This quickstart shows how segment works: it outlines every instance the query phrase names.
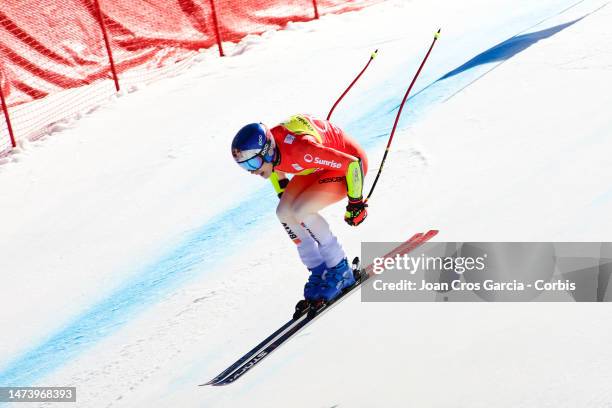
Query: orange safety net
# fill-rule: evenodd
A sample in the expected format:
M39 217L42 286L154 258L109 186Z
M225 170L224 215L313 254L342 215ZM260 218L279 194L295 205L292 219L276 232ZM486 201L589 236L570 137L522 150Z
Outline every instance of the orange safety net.
M19 138L34 138L48 130L49 125L97 106L115 92L115 81L122 87L155 80L183 68L199 50L215 46L223 41L238 42L245 36L283 27L288 21L306 21L314 18L316 14L334 13L357 9L383 0L36 0L13 0L0 3L0 91L5 101L4 108L10 119L14 133ZM2 118L4 111L0 111L0 152L11 146L7 123Z

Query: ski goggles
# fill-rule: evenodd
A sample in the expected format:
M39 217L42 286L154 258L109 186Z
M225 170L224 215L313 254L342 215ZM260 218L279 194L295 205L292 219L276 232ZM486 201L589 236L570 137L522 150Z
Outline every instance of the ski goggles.
M271 163L274 158L274 151L272 148L272 144L270 140L268 140L263 147L260 152L259 152L247 159L238 161L237 162L239 166L248 171L254 171L258 170L262 167L264 163ZM237 156L243 156L249 152L242 152Z
M263 155L259 152L257 155L251 158L244 161L238 162L237 163L244 169L248 171L255 171L260 169L263 165L265 161Z

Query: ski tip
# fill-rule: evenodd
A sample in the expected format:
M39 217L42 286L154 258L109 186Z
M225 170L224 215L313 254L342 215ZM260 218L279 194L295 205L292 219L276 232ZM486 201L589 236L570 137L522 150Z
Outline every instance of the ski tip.
M221 386L229 384L224 380L220 380L218 381L210 381L206 383L197 385L200 387L209 386L215 387L216 386Z
M232 383L230 380L230 382L224 381L220 381L222 382L219 382L211 384L211 386L216 387L226 386Z
M221 379L215 378L207 382L202 384L198 384L198 386L204 386L215 385Z
M406 242L412 242L417 240L421 238L425 234L421 233L416 233Z

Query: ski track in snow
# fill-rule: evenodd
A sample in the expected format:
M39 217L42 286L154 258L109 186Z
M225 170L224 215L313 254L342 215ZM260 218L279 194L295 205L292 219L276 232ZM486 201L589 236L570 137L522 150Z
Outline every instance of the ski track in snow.
M0 385L35 384L61 366L128 323L137 314L190 280L211 269L218 267L226 257L248 243L249 233L271 222L268 215L273 212L276 201L265 188L257 191L236 206L196 229L182 244L144 269L107 299L84 313L61 330L51 336L40 345L13 361L0 372ZM399 130L409 134L412 126L433 107L448 100L501 64L539 41L550 37L588 16L584 14L569 21L556 22L551 26L541 22L529 27L528 32L521 32L499 44L490 44L490 48L474 57L467 55L464 64L446 73L419 90L410 99L407 106L411 114L404 114ZM368 151L376 149L384 142L397 108L397 102L403 90L392 97L377 101L377 105L349 122L346 128L355 135ZM429 153L418 145L396 150L390 160L405 161L409 170L402 177L409 177L408 173L424 171L430 163ZM218 288L194 297L192 307L184 309L183 314L195 314L208 299L221 296L229 288ZM246 39L231 55L238 55L254 51L262 39L255 37ZM593 11L602 3L583 1L572 4L566 1L563 11L570 10L573 5L587 6ZM122 357L129 357L132 348L143 346L147 339L139 339L135 345L127 345L122 353ZM555 13L551 15L533 15L532 21L562 18L563 14ZM245 232L241 237L231 236L228 232L240 224ZM580 69L580 60L567 61L568 69ZM169 325L159 337L168 340L172 329ZM404 85L405 79L397 76L395 80L399 91ZM410 58L410 67L419 62L420 54ZM85 382L94 379L98 373L91 372ZM259 209L249 205L253 200L261 204ZM140 382L144 381L153 373L143 373ZM597 200L609 201L609 193ZM119 362L111 362L107 368L111 370ZM371 163L376 164L380 158L371 157ZM230 235L220 243L218 237ZM435 55L439 59L444 59L444 55ZM365 134L378 135L365 138Z

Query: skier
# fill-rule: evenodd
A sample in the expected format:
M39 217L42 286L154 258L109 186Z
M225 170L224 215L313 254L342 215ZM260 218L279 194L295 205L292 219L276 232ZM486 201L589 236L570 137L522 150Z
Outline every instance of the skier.
M348 202L344 218L349 225L356 226L362 223L368 214L362 195L363 180L368 168L367 156L362 148L343 131L328 121L301 114L292 116L286 121L270 129L261 123L252 123L245 126L234 137L231 147L234 160L243 168L253 174L270 179L280 199L276 212L278 218L291 239L295 243L302 262L311 273L304 289L304 299L311 303L324 301L328 302L338 296L344 288L350 287L355 281L345 253L337 238L331 231L328 222L318 213L322 209L348 196ZM287 178L287 174L293 174L291 179Z

